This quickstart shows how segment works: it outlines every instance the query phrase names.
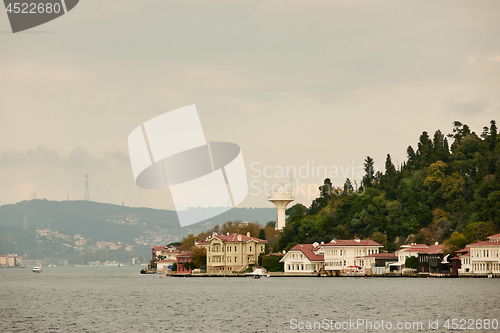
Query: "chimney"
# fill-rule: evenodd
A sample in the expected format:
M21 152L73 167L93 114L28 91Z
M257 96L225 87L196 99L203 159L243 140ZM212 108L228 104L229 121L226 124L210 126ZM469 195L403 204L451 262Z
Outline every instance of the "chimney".
M250 237L250 232L247 232L247 237Z
M240 241L242 241L242 235L238 234L237 236L237 240Z

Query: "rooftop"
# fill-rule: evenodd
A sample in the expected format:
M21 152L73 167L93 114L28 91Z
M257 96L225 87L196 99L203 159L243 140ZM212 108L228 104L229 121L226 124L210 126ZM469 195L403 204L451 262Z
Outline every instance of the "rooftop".
M249 236L235 233L228 235L220 235L212 237L212 239L215 238L227 243L230 242L245 242L252 241L252 240L258 243L267 243L267 240L264 240Z
M319 249L319 247L315 247L311 244L298 244L291 249L290 249L288 253L292 251L299 251L303 253L310 261L321 261L325 260L323 255L318 255L313 252Z
M420 254L442 254L443 252L444 245L440 244L436 245L433 245L419 251L417 252Z
M382 247L382 245L372 240L361 240L357 239L359 240L335 240L330 243L320 245L320 247L341 246L375 246Z

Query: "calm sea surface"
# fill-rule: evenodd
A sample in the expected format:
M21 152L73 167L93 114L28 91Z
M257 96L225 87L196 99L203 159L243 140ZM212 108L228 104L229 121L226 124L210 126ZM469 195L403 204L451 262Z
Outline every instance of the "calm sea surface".
M61 267L51 268L45 267L42 274L32 273L30 269L0 269L0 332L188 332L292 332L308 323L323 323L323 329L299 331L400 332L500 332L500 326L496 329L472 328L470 321L460 329L450 330L444 327L446 319L500 319L500 279L346 278L265 278L261 279L239 278L176 278L154 275L140 276L140 267L97 267L91 268ZM405 323L422 322L422 329L396 329L397 322ZM369 321L373 326L346 327L347 322L359 320ZM438 330L429 329L429 320L434 323L438 320ZM387 330L388 321L394 326ZM347 330L339 328L342 323Z

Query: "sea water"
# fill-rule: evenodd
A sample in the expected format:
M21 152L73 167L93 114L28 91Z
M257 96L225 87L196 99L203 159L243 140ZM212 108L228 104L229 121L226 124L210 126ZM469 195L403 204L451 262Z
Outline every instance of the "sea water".
M169 277L157 275L139 275L140 267L43 267L43 273L32 273L30 269L0 269L0 332L282 332L305 331L387 332L499 332L494 320L500 320L500 279L456 278L356 278L276 277L256 279L246 278L215 278ZM454 331L445 327L447 319L451 328L453 318L458 326Z

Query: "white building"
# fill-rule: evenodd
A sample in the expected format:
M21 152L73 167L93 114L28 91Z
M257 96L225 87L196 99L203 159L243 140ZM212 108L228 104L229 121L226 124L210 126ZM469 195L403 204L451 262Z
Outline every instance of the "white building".
M472 244L467 245L470 249L470 263L473 275L494 274L500 274L500 233L495 235L489 236L487 241L479 242Z
M176 260L169 259L166 259L162 260L156 261L157 268L157 272L163 272L168 274L171 270L174 263L176 263Z
M396 255L391 253L374 253L369 255L356 257L354 261L354 267L356 271L369 274L381 275L386 273L386 263L388 263L396 261Z
M456 256L456 257L451 259L459 258L457 259L460 260L460 267L458 270L458 274L461 275L471 275L472 273L472 268L470 254L470 247L466 247L463 249L455 252Z
M355 260L358 259L355 257L362 257L377 253L379 253L379 249L383 247L383 246L371 240L362 240L358 239L350 240L334 240L329 243L321 245L320 246L324 251L325 270L338 271L347 271L357 267Z
M322 249L318 243L312 244L299 244L290 249L280 261L284 263L284 270L285 274L310 273L319 272L324 266L324 258Z
M428 248L427 244L420 244L412 243L410 244L402 245L400 249L394 252L399 260L395 263L391 263L391 271L400 272L405 268L405 263L406 259L412 256L418 259L418 254L419 252Z

